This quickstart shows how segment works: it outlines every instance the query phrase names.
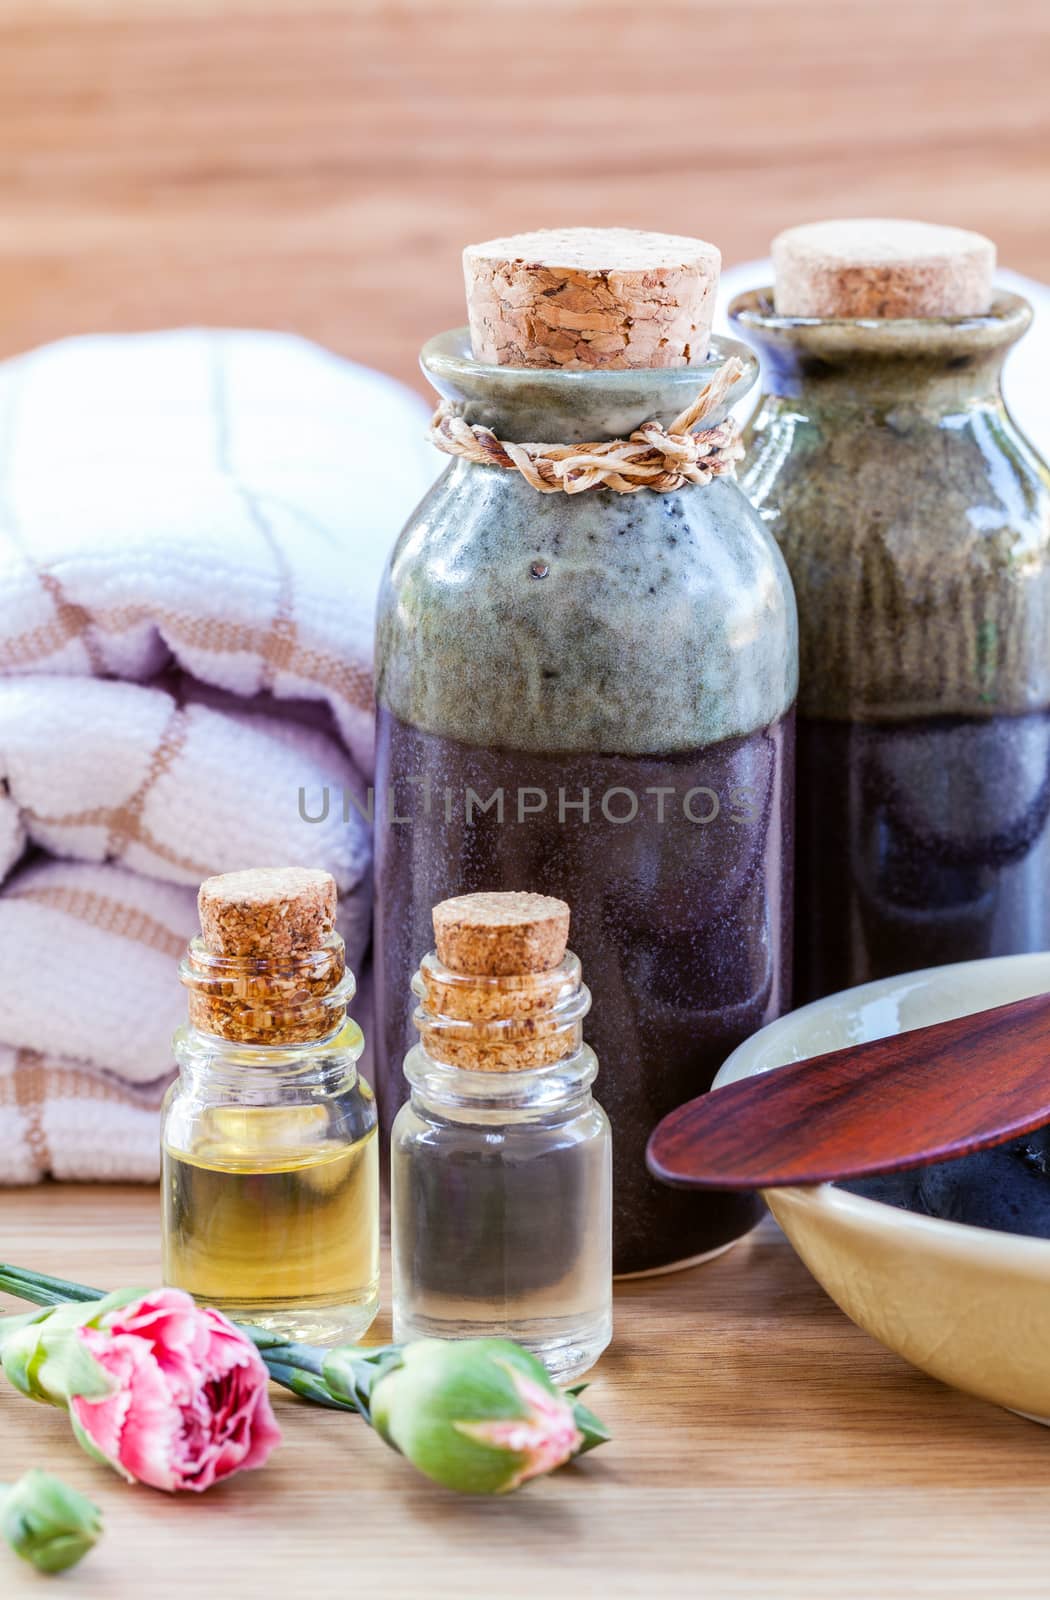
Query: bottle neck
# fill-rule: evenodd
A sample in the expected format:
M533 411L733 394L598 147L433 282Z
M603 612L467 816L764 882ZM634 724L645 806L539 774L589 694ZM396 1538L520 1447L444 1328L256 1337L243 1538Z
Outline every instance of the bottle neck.
M977 404L1001 404L1000 379L1005 356L1030 325L1032 310L1019 295L998 294L990 312L984 316L919 319L807 319L778 316L772 309L772 290L764 289L741 295L729 307L733 327L762 353L764 386L772 397L804 400L808 409L841 406L924 409L945 413Z
M469 424L483 424L513 441L538 441L569 444L627 437L645 422L653 419L665 425L686 408L730 356L737 356L745 371L726 398L724 411L711 413L704 426L715 425L754 384L759 367L751 351L733 339L713 339L704 362L673 368L570 370L492 366L472 359L468 329L464 328L436 336L422 349L421 362L430 382L444 399L455 403Z
M505 1075L556 1064L575 1054L582 1045L582 1022L590 1008L590 992L582 982L580 960L569 950L558 967L542 971L496 976L465 974L446 967L433 952L425 956L410 985L419 1002L412 1018L424 1048L433 1060L473 1072Z
M347 1017L347 1009L357 987L353 974L345 965L345 942L333 931L315 948L293 953L240 955L218 954L198 938L192 940L179 967L180 980L189 992L189 1020L191 1028L213 1039L250 1047L316 1046L337 1036Z
M405 1058L404 1072L411 1089L411 1102L417 1111L449 1121L498 1126L509 1122L562 1121L578 1114L591 1100L590 1090L598 1070L597 1058L589 1046L583 1044L562 1061L536 1069L504 1073L471 1071L435 1060L421 1044L414 1047Z
M257 1104L297 1097L327 1096L351 1090L357 1082L357 1063L365 1046L361 1030L354 1020L345 1017L338 1027L324 1038L296 1044L263 1045L225 1039L186 1023L174 1037L174 1053L184 1085L192 1091L203 1091Z
M590 993L582 982L580 960L569 950L557 967L543 971L497 976L466 974L448 969L432 951L424 958L411 984L419 1003L412 1018L421 1041L408 1055L403 1067L417 1105L437 1114L477 1122L567 1114L587 1097L597 1069L597 1060L582 1038L582 1022L590 1007Z

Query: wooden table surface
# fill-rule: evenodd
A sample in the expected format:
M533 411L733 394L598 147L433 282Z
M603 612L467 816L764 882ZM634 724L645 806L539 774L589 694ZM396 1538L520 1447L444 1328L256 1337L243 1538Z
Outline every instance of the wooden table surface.
M1050 7L1045 0L632 0L0 0L0 355L69 333L200 323L288 327L417 383L416 351L428 335L464 320L459 253L464 243L539 225L617 224L699 234L719 244L728 263L765 253L771 234L792 222L836 215L915 216L979 228L997 238L1005 265L1050 279Z
M617 1286L615 1343L593 1374L592 1405L614 1429L616 1439L583 1462L504 1500L466 1500L429 1485L352 1418L321 1412L278 1392L275 1404L286 1440L269 1465L200 1497L171 1498L121 1481L80 1454L62 1413L30 1405L0 1379L0 1476L11 1477L34 1463L60 1473L104 1504L108 1536L65 1587L88 1600L184 1597L309 1600L574 1600L694 1596L717 1600L875 1600L908 1596L1021 1600L1046 1596L1050 1541L1050 1441L1045 1430L927 1380L859 1332L832 1306L768 1219L750 1239L717 1261L682 1274ZM157 1281L157 1198L154 1190L50 1187L0 1193L0 1257L106 1286ZM14 1600L42 1594L41 1580L0 1551L0 1595ZM389 1336L385 1314L374 1333Z

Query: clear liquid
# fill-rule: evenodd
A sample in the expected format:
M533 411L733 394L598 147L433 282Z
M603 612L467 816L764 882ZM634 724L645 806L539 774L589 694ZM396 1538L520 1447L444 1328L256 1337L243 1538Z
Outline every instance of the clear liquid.
M164 1280L238 1320L260 1324L296 1338L324 1342L359 1339L374 1318L378 1305L379 1245L378 1210L378 1141L375 1127L355 1143L320 1136L328 1121L323 1106L223 1107L211 1109L199 1126L192 1151L163 1149Z
M611 1158L607 1119L597 1107L557 1127L543 1123L479 1126L423 1118L410 1103L402 1109L394 1128L391 1179L395 1339L509 1337L534 1353L560 1382L577 1376L591 1367L611 1339Z

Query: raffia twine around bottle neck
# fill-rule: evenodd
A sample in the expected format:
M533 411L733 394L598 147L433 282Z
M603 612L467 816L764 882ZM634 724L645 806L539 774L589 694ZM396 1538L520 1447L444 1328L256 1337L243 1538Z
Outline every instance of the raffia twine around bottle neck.
M620 494L633 494L645 488L657 493L670 493L691 485L705 485L718 477L734 475L736 464L744 455L738 424L730 416L707 429L699 425L723 406L731 390L745 372L744 363L732 355L717 369L692 403L665 428L654 420L644 423L627 438L584 444L518 443L502 440L487 426L467 423L455 402L446 401L436 410L428 436L437 449L477 465L517 471L537 492L573 494L604 487Z

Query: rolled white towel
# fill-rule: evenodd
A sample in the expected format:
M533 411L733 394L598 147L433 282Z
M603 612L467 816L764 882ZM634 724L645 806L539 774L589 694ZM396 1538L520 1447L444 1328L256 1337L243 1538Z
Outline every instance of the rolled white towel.
M240 708L219 710L189 698L184 684L178 696L164 689L117 681L43 676L0 679L0 779L6 786L6 818L0 820L0 850L4 834L16 845L21 834L53 856L90 861L113 861L153 878L194 885L210 873L269 863L323 867L332 873L343 896L366 884L371 857L371 832L365 815L363 782L336 737L279 711L246 713ZM331 801L323 821L302 820L322 816L321 796L327 787Z
M437 456L424 442L426 406L402 386L286 334L187 330L138 336L103 336L63 341L0 365L0 672L148 678L173 665L243 698L260 693L327 704L359 770L371 771L373 622L376 595L388 548L437 471Z
M433 478L438 462L424 441L426 407L402 386L286 335L193 331L70 340L0 364L0 1184L42 1176L155 1178L158 1107L173 1065L169 1037L186 1010L176 960L195 926L194 891L203 876L255 865L319 865L335 876L350 965L359 968L369 939L371 828L362 811L373 752L373 606L387 551L406 515Z
M143 1086L130 1085L112 1076L93 1072L81 1063L0 1045L0 1122L5 1136L0 1140L0 1185L26 1185L48 1176L73 1181L156 1181L159 1171L158 1121L166 1082Z
M75 1060L139 1086L170 1076L173 1064L170 1038L187 1010L175 969L196 925L195 892L190 888L153 882L117 866L41 860L17 872L0 898L0 954L5 979L0 986L0 1041L8 1048Z

